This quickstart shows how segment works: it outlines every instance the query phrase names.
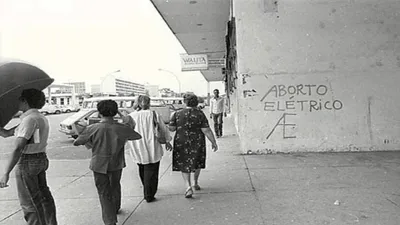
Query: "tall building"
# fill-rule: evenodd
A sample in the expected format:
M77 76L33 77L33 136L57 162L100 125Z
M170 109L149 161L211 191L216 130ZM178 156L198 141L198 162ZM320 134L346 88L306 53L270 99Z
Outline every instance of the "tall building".
M116 90L117 94L130 95L132 94L137 95L145 94L146 93L145 88L143 84L136 83L129 81L120 79L116 79L115 82Z
M65 83L65 84L74 86L75 88L76 95L77 93L78 95L87 93L86 90L86 86L85 82L67 82L69 83Z
M146 93L144 85L127 80L128 79L119 78L108 76L103 79L100 85L101 92L104 94L117 95L139 95L143 94L144 95Z

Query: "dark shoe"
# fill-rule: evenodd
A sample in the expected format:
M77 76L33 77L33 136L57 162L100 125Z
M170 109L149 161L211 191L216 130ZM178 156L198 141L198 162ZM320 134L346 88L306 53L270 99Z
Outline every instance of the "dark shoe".
M194 185L193 187L196 191L201 190L201 187L197 184L198 185Z
M192 198L193 192L192 187L188 187L186 190L185 194L185 198Z
M122 213L122 210L120 209L119 208L116 212L117 215Z
M156 198L154 197L148 197L146 198L145 199L147 203L148 203L156 201Z

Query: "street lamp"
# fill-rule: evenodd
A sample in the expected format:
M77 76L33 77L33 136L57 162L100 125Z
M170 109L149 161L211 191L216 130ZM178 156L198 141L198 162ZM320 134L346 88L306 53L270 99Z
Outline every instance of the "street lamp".
M101 89L101 91L104 95L104 89L103 91L104 87L103 89L104 80L105 81L107 77L112 76L116 73L122 72L120 71L122 70L117 70L109 73L104 77L103 77L100 85Z
M179 86L179 94L181 94L181 83L178 76L174 73L168 70L162 69L160 68L157 70L162 71L163 71L171 74L175 77L178 82Z

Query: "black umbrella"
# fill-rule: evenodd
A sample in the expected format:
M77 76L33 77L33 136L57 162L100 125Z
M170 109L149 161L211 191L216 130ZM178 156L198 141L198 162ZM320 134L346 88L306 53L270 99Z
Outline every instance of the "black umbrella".
M42 90L50 85L54 80L48 76L45 72L38 68L30 64L18 61L2 61L0 64L0 127L4 127L12 118L19 110L19 103L18 99L24 89L34 88L37 89Z

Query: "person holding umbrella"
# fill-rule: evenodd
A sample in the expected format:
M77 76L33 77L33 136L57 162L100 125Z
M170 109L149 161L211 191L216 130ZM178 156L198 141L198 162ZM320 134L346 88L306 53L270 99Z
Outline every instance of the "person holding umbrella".
M38 224L57 225L56 212L56 208L54 200L50 190L47 184L46 171L49 166L49 161L46 154L46 148L49 135L49 123L46 117L41 114L38 110L44 106L45 102L45 96L43 92L37 89L30 88L22 91L19 100L19 109L24 113L20 116L21 120L19 125L8 130L0 126L0 136L5 137L16 136L16 143L11 156L6 166L4 175L0 178L0 188L4 188L8 186L9 176L14 167L16 166L16 182L18 194L24 217L28 225Z

